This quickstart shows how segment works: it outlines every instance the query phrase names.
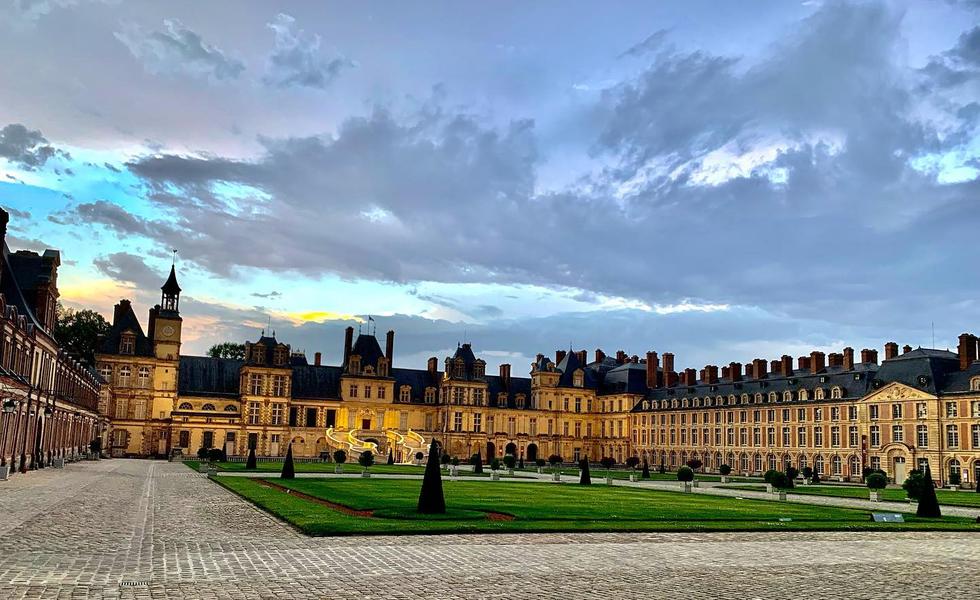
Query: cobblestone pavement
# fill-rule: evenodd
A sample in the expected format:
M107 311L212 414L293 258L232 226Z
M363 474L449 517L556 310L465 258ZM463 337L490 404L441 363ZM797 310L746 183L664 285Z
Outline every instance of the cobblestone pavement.
M589 534L481 535L307 538L180 464L130 460L78 463L61 470L47 469L0 483L0 598L522 598L740 598L973 598L980 583L980 536L963 533Z

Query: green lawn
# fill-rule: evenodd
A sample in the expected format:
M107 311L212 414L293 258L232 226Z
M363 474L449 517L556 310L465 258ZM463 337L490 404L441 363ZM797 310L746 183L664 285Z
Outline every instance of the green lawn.
M370 473L379 474L396 474L423 475L425 467L412 465L397 465L377 464L369 468ZM335 473L336 463L312 462L294 462L294 470L298 473ZM283 465L282 461L257 462L256 471L264 473L280 473ZM218 471L245 471L246 462L217 462ZM343 472L347 474L359 474L364 470L357 462L343 464ZM459 476L476 476L489 477L489 467L485 467L484 474L475 474L469 471L467 467L460 467ZM184 464L195 470L199 469L200 460L185 460ZM515 472L514 477L528 477L531 475ZM501 470L501 477L507 477L506 470ZM443 475L448 478L444 469Z
M804 486L798 485L789 491L796 494L869 499L869 491L867 487L831 485ZM936 489L936 495L941 505L973 507L980 507L980 494L969 490L957 491L942 490ZM904 490L898 487L881 490L880 499L884 501L907 502L908 498ZM765 491L765 485L735 485L726 487L726 489L734 489L758 491Z
M676 471L669 471L662 474L652 469L649 481L678 481ZM621 469L611 469L608 474L615 480L629 480L630 471ZM600 480L606 478L606 470L600 467L590 467L590 473L593 480ZM695 478L700 481L713 482L720 482L721 478L719 475L696 473ZM729 476L729 481L750 483L761 482L761 478L753 478ZM580 472L577 467L563 467L560 472L566 476L579 476ZM637 481L643 481L641 474L641 469L636 469ZM553 469L549 466L543 468L545 474L553 473ZM537 467L526 467L524 471L535 472Z
M980 526L968 519L946 518L937 521L921 520L909 515L905 524L871 523L868 511L759 500L743 500L698 494L601 486L584 487L573 484L525 483L443 482L450 514L439 518L423 517L414 513L421 482L406 480L324 478L283 480L270 478L270 482L356 510L376 510L373 516L352 516L325 505L264 486L258 479L219 476L214 480L311 535L550 531L661 531L917 529L960 529L980 531ZM489 511L513 516L513 520L492 520L485 517Z

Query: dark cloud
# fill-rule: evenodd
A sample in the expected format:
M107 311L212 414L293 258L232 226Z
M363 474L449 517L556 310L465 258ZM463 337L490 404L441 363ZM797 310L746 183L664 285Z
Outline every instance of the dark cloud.
M653 33L640 42L630 47L619 55L620 58L627 57L640 57L647 54L664 48L671 30L666 29L662 29Z
M117 252L97 258L93 261L95 267L100 272L116 281L133 284L139 288L146 290L158 289L163 280L160 274L149 268L141 257L125 252Z
M278 88L301 87L325 89L345 70L355 66L354 62L342 56L327 59L321 55L320 45L321 41L318 35L309 35L295 27L295 19L289 15L281 13L268 26L275 34L274 48L268 58L268 69L264 79L267 84Z
M16 123L7 125L0 130L0 157L26 169L32 170L42 166L50 159L58 154L67 155L50 144L46 138L37 130L32 130L21 124Z
M199 34L185 27L178 19L166 19L163 31L146 32L136 25L127 26L123 31L114 34L117 39L125 45L132 55L140 61L149 72L161 74L184 74L217 80L237 79L246 67L241 61L228 55L223 51L205 42Z
M267 293L263 293L253 292L250 296L266 299L271 299L278 298L282 297L283 293L276 291L271 291Z

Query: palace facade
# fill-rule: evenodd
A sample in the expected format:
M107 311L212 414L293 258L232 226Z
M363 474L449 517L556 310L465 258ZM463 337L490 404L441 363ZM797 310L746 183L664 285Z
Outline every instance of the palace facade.
M0 261L0 403L0 468L4 475L43 467L87 453L91 441L104 435L108 428L108 420L101 416L100 405L104 409L110 401L110 391L89 365L84 365L61 349L53 336L58 296L57 277L61 255L55 250L46 250L41 254L30 251L11 251L5 242L9 214L0 208L0 243L2 250Z
M112 329L97 356L98 372L113 388L110 447L113 456L165 456L176 450L194 455L200 447L217 447L240 457L252 446L260 456L282 456L290 443L296 456L318 457L339 448L354 454L367 450L407 463L436 436L451 455L464 459L477 452L487 459L510 453L530 461L557 453L567 461L610 456L621 462L631 455L671 469L696 458L711 472L728 463L738 473L759 474L771 468L811 466L825 477L858 480L864 467L881 468L897 481L928 462L936 478L946 481L953 477L972 484L980 477L980 366L976 336L962 334L956 352L886 344L880 365L876 350L863 349L857 361L851 348L828 355L816 351L805 357L764 360L675 371L673 354L648 352L645 357L559 350L552 358L538 354L526 377L514 376L506 363L493 375L468 343L459 345L452 357L429 359L425 370L396 367L394 331L387 332L383 346L373 333L346 328L341 365L324 365L318 352L312 361L271 334L246 343L243 360L180 355L179 287L174 269L161 290L161 303L150 309L145 333L128 299L115 306Z

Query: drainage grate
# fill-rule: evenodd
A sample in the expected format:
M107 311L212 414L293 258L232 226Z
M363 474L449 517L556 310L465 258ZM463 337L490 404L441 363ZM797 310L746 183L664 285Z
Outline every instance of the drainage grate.
M123 581L120 583L120 587L138 587L149 586L150 582L149 580L141 580L137 581Z

